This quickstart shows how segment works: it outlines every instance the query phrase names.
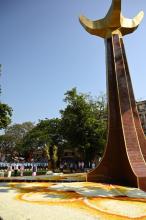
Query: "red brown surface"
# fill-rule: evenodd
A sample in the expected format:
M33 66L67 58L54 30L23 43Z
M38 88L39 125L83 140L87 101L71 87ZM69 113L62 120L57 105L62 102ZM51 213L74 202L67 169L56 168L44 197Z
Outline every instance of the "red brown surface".
M105 40L106 49L107 57L107 81L108 103L108 136L106 150L103 158L101 162L97 168L89 173L88 172L87 179L89 181L98 181L131 186L140 188L146 191L146 165L145 161L146 149L146 142L143 131L141 126L136 107L130 76L125 53L123 42L119 35L115 34L110 38Z

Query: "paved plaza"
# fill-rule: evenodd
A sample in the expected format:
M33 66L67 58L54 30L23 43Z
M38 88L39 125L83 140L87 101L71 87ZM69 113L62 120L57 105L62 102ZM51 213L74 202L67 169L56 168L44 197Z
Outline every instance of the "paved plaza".
M0 182L81 182L86 181L87 175L87 173L74 173L70 174L58 173L49 172L49 174L44 175L28 176L19 176L13 177L15 176L7 177L0 177Z
M96 220L100 219L105 220L120 220L133 219L146 220L146 193L138 189L105 184L86 182L65 182L0 182L0 215L3 220L42 220L40 219L51 220Z

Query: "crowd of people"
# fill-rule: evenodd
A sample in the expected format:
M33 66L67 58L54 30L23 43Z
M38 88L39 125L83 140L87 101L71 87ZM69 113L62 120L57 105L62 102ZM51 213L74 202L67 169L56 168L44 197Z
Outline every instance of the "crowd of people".
M68 171L69 169L71 173L76 172L84 172L86 168L87 169L94 169L96 165L94 161L90 162L87 164L86 165L84 161L72 162L68 162L64 161L60 163L60 168L61 172L62 172L67 169Z
M24 171L26 171L33 174L31 175L34 176L35 176L37 172L37 170L47 170L48 166L48 163L41 163L43 164L37 163L1 163L0 161L0 176L6 176L7 173L7 177L11 177L13 173L13 176L22 176L24 175Z
M24 174L24 171L29 171L29 174L30 172L32 176L36 176L38 170L48 170L48 163L39 164L37 163L13 163L1 164L0 162L0 174L6 175L7 172L7 177L11 177L12 175L16 177L17 176L21 176L21 178ZM78 172L85 172L88 170L93 169L97 166L96 165L94 161L90 162L87 164L86 165L84 161L73 162L71 161L61 161L59 166L57 169L61 172L71 172L69 173Z
M14 173L15 178L17 175L18 177L18 171L20 171L20 176L23 176L24 170L25 172L25 168L24 164L18 165L17 163L13 165L9 164L7 170L7 176L10 177L11 177L13 171ZM37 166L38 165L32 164L31 168L32 172L32 176L36 176L37 170Z

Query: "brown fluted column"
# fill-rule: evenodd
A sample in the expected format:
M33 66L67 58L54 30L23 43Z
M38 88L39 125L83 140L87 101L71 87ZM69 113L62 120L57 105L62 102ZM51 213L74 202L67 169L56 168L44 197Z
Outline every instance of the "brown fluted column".
M131 186L140 188L146 191L146 165L144 157L146 154L146 143L144 135L141 126L136 107L131 81L126 58L123 42L122 38L117 34L111 36L111 38L105 39L106 52L107 66L107 82L108 104L108 136L106 149L102 160L97 168L87 174L87 181L99 181L118 184Z

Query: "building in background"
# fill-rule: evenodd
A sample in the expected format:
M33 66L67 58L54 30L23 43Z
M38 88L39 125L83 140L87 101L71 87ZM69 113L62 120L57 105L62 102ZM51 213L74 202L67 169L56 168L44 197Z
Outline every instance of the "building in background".
M145 134L146 136L146 100L142 101L140 101L136 103L137 105L137 107L141 121L142 126Z

